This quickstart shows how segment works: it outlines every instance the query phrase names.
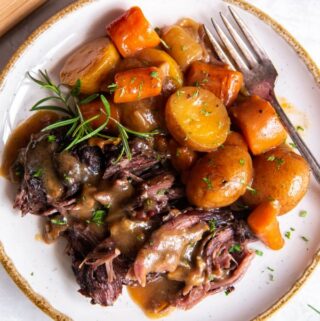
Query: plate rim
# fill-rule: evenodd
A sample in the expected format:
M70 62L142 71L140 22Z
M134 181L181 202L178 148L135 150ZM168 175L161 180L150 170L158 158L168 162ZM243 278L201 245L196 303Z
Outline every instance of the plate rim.
M270 26L292 47L306 66L309 71L313 76L316 83L320 86L320 69L309 54L297 40L279 23L260 9L244 0L221 0L227 3L235 5L248 12L254 15ZM70 317L54 308L45 298L32 289L32 288L25 278L21 275L6 252L0 239L0 262L9 276L25 295L41 310L54 320L67 321L73 321ZM0 73L0 92L7 76L15 64L29 46L43 33L58 21L66 16L88 4L96 0L78 0L57 12L57 13L44 22L36 29L28 37L17 49ZM312 261L306 268L290 289L279 299L264 311L250 321L259 321L266 320L288 302L300 289L318 265L320 261L320 247L313 257Z

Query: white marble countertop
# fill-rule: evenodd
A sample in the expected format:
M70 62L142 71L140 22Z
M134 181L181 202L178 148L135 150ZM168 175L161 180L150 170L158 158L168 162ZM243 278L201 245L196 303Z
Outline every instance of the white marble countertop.
M260 8L282 24L287 30L293 34L309 53L316 63L320 66L320 0L249 0L249 2ZM7 275L0 264L0 321L44 321L50 319L28 300ZM270 318L270 321L282 321L286 320L303 321L313 321L320 320L320 315L311 309L308 304L320 310L320 268L319 266L313 274L302 288L286 305ZM0 39L0 68L1 70L15 50L36 27L60 9L74 0L49 0L46 4L20 23L13 29Z

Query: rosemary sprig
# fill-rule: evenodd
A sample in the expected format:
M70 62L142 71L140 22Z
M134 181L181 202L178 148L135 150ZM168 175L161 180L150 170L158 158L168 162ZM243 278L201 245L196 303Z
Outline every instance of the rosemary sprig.
M64 150L70 150L76 145L92 137L99 137L117 140L120 138L122 142L122 148L116 161L120 160L124 153L129 160L133 157L132 156L128 140L130 135L146 138L159 133L159 131L148 132L148 133L134 131L124 126L117 120L111 117L111 108L109 103L105 96L98 93L93 94L81 99L79 97L81 90L81 81L77 80L75 85L71 89L68 94L64 94L61 89L63 85L56 85L50 78L47 72L39 70L40 80L28 73L29 78L39 85L42 88L51 91L53 94L40 100L29 109L33 111L44 110L51 110L66 114L68 118L57 121L41 130L46 131L66 126L70 126L66 134L69 139L69 143ZM98 98L99 96L104 107L99 113L88 119L84 119L79 105L87 104ZM114 122L119 132L119 137L115 137L103 134L110 120ZM101 117L103 113L106 117L104 123L94 130L91 126L91 122ZM112 83L109 89L113 90L117 87ZM43 103L55 101L58 105Z

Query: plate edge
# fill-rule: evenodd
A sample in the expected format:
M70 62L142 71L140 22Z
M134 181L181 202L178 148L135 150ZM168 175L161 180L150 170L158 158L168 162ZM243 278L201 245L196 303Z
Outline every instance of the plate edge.
M297 53L313 76L316 82L320 85L320 69L308 53L302 46L283 26L261 10L245 1L246 0L222 0L225 2L236 5L254 15L274 29ZM6 271L11 278L27 297L39 308L54 320L65 321L72 321L72 319L56 309L43 297L34 291L29 284L16 269L10 258L6 253L0 240L0 262L4 267ZM28 47L44 32L59 20L87 4L94 2L94 0L79 0L64 8L40 25L26 40L16 51L2 70L0 74L0 90L3 88L4 81L10 70ZM296 294L312 273L320 261L320 248L315 254L311 262L304 271L301 276L289 290L276 302L260 314L250 321L261 321L267 319L289 301L294 294Z

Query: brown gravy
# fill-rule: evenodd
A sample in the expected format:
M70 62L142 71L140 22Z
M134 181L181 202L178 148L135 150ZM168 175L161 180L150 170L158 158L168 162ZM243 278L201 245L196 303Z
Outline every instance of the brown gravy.
M59 114L49 111L39 111L18 125L10 135L5 145L1 162L0 171L0 175L10 180L10 168L16 159L21 148L26 147L30 140L31 135L39 132L43 128L47 126L51 123L59 119Z
M148 317L153 319L160 318L167 316L174 308L169 306L170 296L174 294L181 289L181 284L184 283L169 280L165 277L160 277L160 278L148 284L144 287L127 287L129 293L132 299L143 311Z

